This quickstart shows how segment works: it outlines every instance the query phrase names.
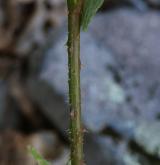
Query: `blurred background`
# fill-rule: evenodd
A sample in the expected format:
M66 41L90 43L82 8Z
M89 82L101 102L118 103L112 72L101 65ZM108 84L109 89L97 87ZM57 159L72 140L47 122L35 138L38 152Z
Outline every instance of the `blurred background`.
M160 165L160 0L105 0L104 4L90 25L88 32L82 32L81 43L81 57L82 69L81 73L82 97L82 106L83 110L82 115L83 123L86 130L84 143L85 155L85 161L87 165ZM0 165L37 165L27 151L27 146L33 146L48 160L54 165L65 165L69 158L68 122L69 112L67 105L68 101L67 95L68 91L67 82L67 56L65 43L67 39L67 13L65 0L0 0L0 150Z

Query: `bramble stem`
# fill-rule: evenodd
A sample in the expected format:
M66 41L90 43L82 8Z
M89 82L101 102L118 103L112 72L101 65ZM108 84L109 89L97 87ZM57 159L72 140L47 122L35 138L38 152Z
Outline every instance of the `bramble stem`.
M70 117L70 130L71 150L71 165L82 165L83 163L83 135L81 119L81 100L80 79L80 30L80 24L82 5L82 0L68 0L68 61L69 75L68 79L69 89L69 97Z

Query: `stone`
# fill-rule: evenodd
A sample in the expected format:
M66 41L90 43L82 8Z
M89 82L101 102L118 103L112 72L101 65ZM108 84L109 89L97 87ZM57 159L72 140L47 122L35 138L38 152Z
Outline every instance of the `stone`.
M122 156L125 150L125 144L123 143L117 143L110 137L89 133L88 132L85 136L84 145L84 149L85 161L87 165L107 165L105 164L113 165L111 164L118 165L124 165L123 162Z
M147 153L157 157L160 158L160 122L144 122L143 120L143 122L139 124L135 130L134 138L137 144L143 148Z
M81 47L82 65L81 79L82 89L82 110L83 122L88 129L96 132L101 130L108 124L119 127L134 127L135 123L142 118L153 120L157 117L159 113L158 109L159 105L158 97L159 93L159 87L158 85L160 81L158 74L159 74L159 48L158 43L160 33L158 20L160 16L155 12L151 12L144 14L136 13L135 11L123 10L112 12L103 15L99 15L92 23L88 33L82 33ZM42 67L40 75L40 78L60 94L65 96L65 100L67 100L67 57L64 45L66 41L66 36L60 35L62 36L52 48L48 49L47 54ZM151 78L147 78L150 74Z

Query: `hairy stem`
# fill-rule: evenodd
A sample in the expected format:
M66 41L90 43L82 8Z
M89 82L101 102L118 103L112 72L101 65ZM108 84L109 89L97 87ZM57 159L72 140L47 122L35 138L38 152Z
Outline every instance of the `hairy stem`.
M69 79L68 81L69 85L69 96L70 116L70 130L71 150L71 164L74 165L82 165L83 163L83 134L81 120L81 102L80 81L80 23L81 15L82 1L80 0L72 0L68 0L68 55Z

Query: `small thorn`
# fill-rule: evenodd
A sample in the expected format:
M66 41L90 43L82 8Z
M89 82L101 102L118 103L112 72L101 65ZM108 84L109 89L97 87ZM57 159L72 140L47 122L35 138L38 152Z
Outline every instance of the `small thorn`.
M81 64L81 68L84 68L86 66L83 64Z
M82 132L84 133L88 133L90 131L86 130L88 129L82 128Z
M73 110L71 113L70 111L70 115L72 119L75 117L75 114Z

